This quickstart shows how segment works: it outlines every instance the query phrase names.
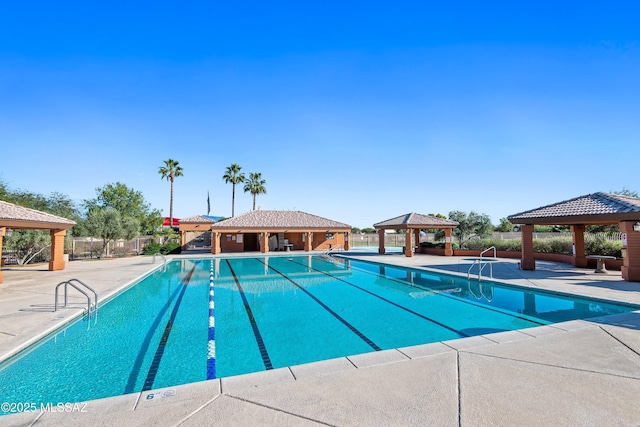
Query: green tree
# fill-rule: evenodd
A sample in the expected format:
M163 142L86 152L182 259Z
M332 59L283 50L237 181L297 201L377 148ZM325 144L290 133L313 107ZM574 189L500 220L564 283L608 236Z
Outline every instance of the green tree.
M4 238L5 240L6 247L15 251L18 265L23 265L28 264L42 253L49 250L51 241L49 232L45 230L28 230L14 230L11 235Z
M159 167L158 173L161 175L162 179L167 179L170 183L170 209L169 213L170 223L169 221L170 227L173 227L173 210L174 188L174 183L175 177L183 176L183 168L179 166L179 162L173 159L169 159L164 161L164 166Z
M111 207L98 207L89 211L85 225L90 234L95 237L101 238L103 242L101 253L108 256L107 250L109 242L121 239L125 239L129 240L134 238L139 234L140 225L137 219L131 216L122 216L119 211Z
M146 235L152 235L162 224L162 217L160 211L156 209L152 209L150 205L146 202L142 193L128 187L124 183L117 182L113 184L107 184L102 187L96 188L96 197L93 199L85 200L84 204L87 210L87 218L94 209L111 208L117 211L122 218L129 217L136 219L140 227L139 232Z
M512 232L514 229L514 224L512 223L505 217L500 219L500 224L497 226L495 230L501 232Z
M235 216L234 208L235 206L235 185L244 182L246 176L242 173L240 173L241 167L237 164L231 164L226 170L223 176L223 180L227 183L232 183L232 213L231 217Z
M631 190L625 187L622 188L624 189L617 191L612 191L613 194L621 195L625 196L638 198L639 196L638 192Z
M491 235L494 229L489 216L485 214L479 214L472 211L467 214L461 211L451 211L449 214L449 219L460 223L457 227L452 230L453 235L458 239L461 245L464 241L473 236L486 237Z
M8 201L9 191L8 185L6 183L1 177L0 179L0 200L7 201Z
M444 232L443 230L433 229L427 229L423 230L419 230L429 234L434 234L434 239L436 240L440 240L444 239ZM444 215L439 213L437 214L429 213L428 216L437 218L442 219L446 219L448 218Z
M261 173L249 173L249 179L245 181L244 192L250 192L253 196L253 210L257 209L256 208L256 196L259 194L266 194L267 192L265 185L266 181L261 177Z

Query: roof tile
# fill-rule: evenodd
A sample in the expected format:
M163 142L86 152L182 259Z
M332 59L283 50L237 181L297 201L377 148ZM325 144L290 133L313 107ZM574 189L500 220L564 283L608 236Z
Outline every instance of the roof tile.
M351 228L350 225L299 211L261 210L255 210L220 222L212 225L212 229L233 227L234 228L318 228L322 229L341 228Z
M450 227L459 225L458 222L427 215L415 213L409 213L374 224L374 228L379 228L405 226L411 226L415 227L422 226L425 228L441 226Z
M74 221L48 213L24 207L4 201L0 201L0 222L3 220L19 221L34 222L45 222L57 224L73 225L77 224Z
M640 198L625 196L621 195L597 192L534 209L522 212L509 216L508 219L513 222L519 219L561 217L570 216L621 213L640 212Z

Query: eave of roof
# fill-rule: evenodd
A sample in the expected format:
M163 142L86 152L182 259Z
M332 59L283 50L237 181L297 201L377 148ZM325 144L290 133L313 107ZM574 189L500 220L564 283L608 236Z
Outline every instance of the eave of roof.
M508 220L515 224L552 224L556 225L589 224L597 225L616 224L621 221L635 221L640 219L640 198L597 192L522 212L509 216Z
M448 228L455 228L460 224L455 221L439 218L433 216L415 213L409 213L374 224L374 228L379 229L406 229L410 228L417 229L424 229L435 228L439 229Z
M193 216L182 219L180 221L181 224L200 223L205 223L212 224L217 222L215 219L209 216L201 215L195 215L197 216Z
M238 231L244 230L255 231L261 230L280 231L311 231L315 230L340 231L351 231L350 225L314 215L299 211L256 210L216 223L211 226L211 230Z
M4 201L0 201L0 227L4 227L16 229L70 229L76 224L75 221L44 212L33 209L27 208Z

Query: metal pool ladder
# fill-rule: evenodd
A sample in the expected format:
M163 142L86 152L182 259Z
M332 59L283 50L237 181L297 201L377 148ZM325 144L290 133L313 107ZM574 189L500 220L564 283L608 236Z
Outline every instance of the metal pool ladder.
M156 258L156 256L160 256L163 260L163 271L165 271L166 267L167 260L165 256L159 252L158 252L153 255L152 264L155 264Z
M91 320L92 307L94 312L97 316L98 308L98 295L96 291L88 285L76 278L73 278L66 281L61 282L56 286L55 293L55 303L54 312L58 310L58 299L59 294L58 291L60 286L64 285L64 303L63 308L68 307L68 286L72 287L87 297L87 312L88 320ZM94 296L94 301L92 305L90 294L86 292L92 292Z
M482 280L482 272L486 265L489 265L490 276L488 277L493 278L492 269L492 262L497 260L496 254L496 250L495 245L491 247L486 249L480 253L480 257L473 262L468 271L468 281L470 277L471 271L476 264L478 265L478 281ZM493 258L488 258L490 261L487 261L487 258L484 258L483 259L484 254L492 250L493 250Z
M337 251L342 250L342 245L336 245L334 246L328 250L322 253L322 257L334 263L335 263L335 258L332 257L331 254L333 251Z

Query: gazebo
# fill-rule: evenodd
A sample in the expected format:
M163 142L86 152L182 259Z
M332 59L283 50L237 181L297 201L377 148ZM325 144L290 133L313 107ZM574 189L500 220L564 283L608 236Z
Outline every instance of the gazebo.
M378 231L379 237L379 253L384 255L385 251L384 238L385 230L389 229L405 231L405 256L412 257L414 244L412 244L412 239L415 239L415 246L419 246L420 242L420 237L419 232L423 229L443 229L445 233L445 256L453 256L452 241L452 230L460 224L457 222L428 215L413 213L409 213L374 224L374 228Z
M535 261L533 251L533 235L534 225L569 225L571 230L573 241L573 265L577 267L587 267L587 260L585 253L584 234L586 225L618 225L622 233L623 243L623 256L622 279L629 281L640 281L640 198L597 192L508 216L508 220L514 224L521 224L522 243L521 268L527 270L535 270Z
M179 231L181 238L181 245L183 251L195 246L196 240L201 239L204 247L211 246L211 225L219 221L223 218L206 215L196 215L179 220Z
M68 229L70 229L76 224L74 221L47 213L24 207L3 201L0 201L0 252L1 254L3 237L11 230L16 229L46 229L50 230L51 240L51 259L49 263L49 271L63 270L65 266L64 255L64 237ZM0 269L0 283L2 283L2 273Z

